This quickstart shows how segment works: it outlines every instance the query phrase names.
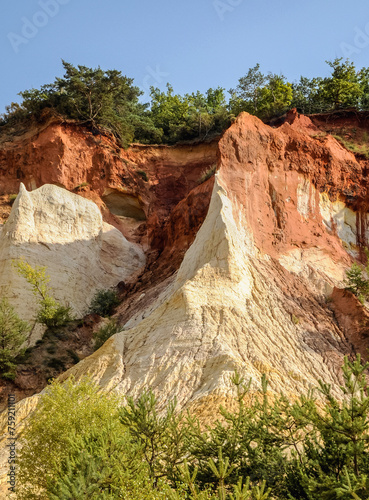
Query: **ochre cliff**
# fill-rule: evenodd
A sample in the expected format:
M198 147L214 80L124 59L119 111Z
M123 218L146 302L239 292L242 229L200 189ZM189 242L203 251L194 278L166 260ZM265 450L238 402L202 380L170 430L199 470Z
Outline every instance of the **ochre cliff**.
M119 229L131 244L139 245L145 254L146 264L139 277L128 282L121 294L122 302L115 314L123 330L113 336L97 351L61 375L62 379L72 374L78 378L88 373L105 389L136 395L149 385L163 402L175 396L180 405L209 416L218 402L225 402L230 392L230 374L236 369L248 378L252 377L254 390L259 390L261 374L267 373L271 391L282 391L291 395L303 392L316 385L319 378L338 388L343 355L358 352L367 356L369 325L367 309L354 296L343 291L345 272L355 258L362 261L368 238L368 161L350 152L306 117L291 112L281 127L273 128L243 112L219 140L207 143L166 147L134 145L126 151L119 149L109 138L93 136L74 125L53 120L42 128L3 144L0 154L1 195L17 193L21 180L30 191L45 184L55 184L92 200L100 207L105 221ZM23 419L37 402L37 395L18 403L19 420ZM202 175L215 165L218 173L203 182Z

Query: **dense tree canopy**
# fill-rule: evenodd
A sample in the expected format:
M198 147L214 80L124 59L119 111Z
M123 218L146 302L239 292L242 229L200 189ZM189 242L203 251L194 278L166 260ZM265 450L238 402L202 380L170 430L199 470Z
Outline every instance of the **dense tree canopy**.
M259 63L251 68L240 78L236 87L228 91L229 95L228 101L224 87L209 88L205 93L198 91L183 95L177 94L169 83L164 91L154 87L150 88L150 103L140 103L141 90L133 84L133 79L123 76L119 70L103 70L99 67L94 69L83 66L75 66L63 60L64 76L38 89L31 89L20 93L23 102L10 104L2 118L2 124L14 124L30 117L39 118L44 108L52 108L58 113L100 133L111 132L126 146L133 142L174 144L179 141L210 138L223 132L240 112L246 111L266 121L282 115L294 106L300 112L309 114L355 107L359 110L369 109L369 68L356 69L352 62L337 58L327 62L331 70L330 76L309 78L303 76L296 82L289 82L284 75L262 73Z
M58 78L51 84L44 85L39 89L32 89L19 93L23 100L21 105L13 104L8 108L8 113L22 116L37 115L45 108L52 108L61 114L89 126L93 129L100 127L107 128L119 138L124 145L128 145L134 139L134 126L132 122L132 115L138 115L142 114L142 108L139 104L138 99L142 92L133 85L133 80L122 75L120 71L114 70L103 71L100 67L94 69L83 66L74 66L68 62L62 61L65 73L63 78Z

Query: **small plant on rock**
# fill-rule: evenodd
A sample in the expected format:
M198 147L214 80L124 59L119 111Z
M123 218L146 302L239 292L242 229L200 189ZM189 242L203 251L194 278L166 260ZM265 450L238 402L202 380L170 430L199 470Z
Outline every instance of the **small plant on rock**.
M95 344L94 345L94 349L95 351L101 347L110 337L119 331L119 328L115 320L110 320L109 323L99 329L94 335Z
M364 271L357 263L353 263L350 269L346 271L346 289L353 293L353 294L357 296L360 302L364 303L365 299L369 296L369 280L365 278Z
M215 173L217 168L217 165L215 164L210 167L204 172L203 173L199 179L198 182L199 185L203 183L207 180L211 178Z
M111 315L115 307L119 304L119 300L117 292L113 290L99 290L95 295L91 303L90 307L89 312L97 314L103 317L107 317Z
M36 317L36 321L50 328L54 328L63 326L70 322L73 318L70 312L71 307L60 304L50 293L51 291L48 284L50 280L49 276L46 273L46 267L42 266L37 266L33 267L22 259L13 262L13 264L19 274L24 277L31 286L34 295L39 298L40 308L37 313Z
M138 176L139 176L146 182L148 182L149 179L147 174L146 172L142 170L139 170L136 172Z
M15 379L16 360L17 356L23 355L26 349L21 347L27 338L26 334L30 329L29 324L19 318L14 309L4 297L0 302L0 373L3 378L11 379Z
M8 196L9 204L12 205L13 205L13 204L16 199L18 195L16 194L9 194Z

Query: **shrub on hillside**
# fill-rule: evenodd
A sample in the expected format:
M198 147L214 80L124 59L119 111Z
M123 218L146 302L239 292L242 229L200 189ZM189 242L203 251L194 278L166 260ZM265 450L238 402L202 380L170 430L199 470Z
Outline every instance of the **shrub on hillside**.
M369 295L369 280L366 278L364 270L355 262L352 265L350 269L346 271L346 289L348 290L358 297L363 304L365 300Z
M111 315L115 307L119 304L119 300L117 292L113 290L99 290L95 295L91 303L90 307L89 312L97 314L103 317L107 317Z
M95 332L94 337L95 342L94 346L94 350L96 350L100 348L112 335L116 334L119 330L119 328L115 320L111 320L113 321L109 321L109 323L105 325Z
M13 262L13 265L19 274L25 278L27 282L31 285L33 294L39 299L39 309L36 315L36 321L52 329L66 325L69 322L73 320L70 307L61 304L51 295L51 291L48 284L50 280L49 276L46 273L46 267L42 266L37 266L33 267L22 259Z
M342 392L339 399L333 395L331 387L323 382L319 383L320 401L312 391L292 401L282 395L270 396L267 380L263 376L261 393L250 392L251 382L246 383L238 373L233 376L236 393L234 410L220 409L220 418L206 427L196 416L185 415L177 410L175 400L164 405L148 390L136 399L127 397L127 404L118 410L118 397L99 393L97 386L87 379L77 384L70 379L63 384L55 381L44 394L25 431L19 459L19 498L61 499L80 498L172 499L207 500L267 500L312 500L367 499L369 492L369 386L367 380L369 363L362 364L358 355L355 361L344 360Z
M11 379L15 379L16 358L23 355L25 352L26 348L22 347L27 337L27 333L30 329L30 325L26 322L21 320L16 313L14 309L4 297L0 302L0 373L3 378Z
M132 441L129 433L119 422L117 410L120 399L116 395L101 393L97 385L88 377L76 382L71 378L63 383L55 380L41 396L35 412L31 415L22 438L23 445L19 452L17 495L17 499L64 500L73 498L93 500L121 498L128 500L168 498L152 486L147 473L148 467L143 459L140 445Z

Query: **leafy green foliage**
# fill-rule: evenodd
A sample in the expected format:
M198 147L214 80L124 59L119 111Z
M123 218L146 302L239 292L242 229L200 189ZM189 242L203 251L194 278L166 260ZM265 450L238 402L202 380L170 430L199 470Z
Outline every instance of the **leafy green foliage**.
M239 374L232 376L236 391L236 411L220 408L220 419L205 429L195 417L177 412L175 402L171 402L163 409L151 391L144 392L136 401L126 397L126 405L119 409L117 397L100 394L91 380L84 379L77 385L72 379L62 384L54 382L44 394L25 432L19 462L20 498L103 498L152 499L156 498L210 500L264 500L268 499L311 500L367 499L369 491L369 389L367 381L369 363L363 363L358 355L354 361L344 360L342 393L339 400L333 395L332 388L323 382L319 384L320 400L311 391L292 402L282 395L270 399L267 380L263 376L261 394L250 393L251 380L247 384Z
M369 109L369 68L356 69L352 62L337 58L327 63L331 69L331 76L324 78L320 77L308 78L301 76L298 82L290 83L285 76L271 73L263 74L258 63L239 79L237 87L229 90L230 97L227 101L224 88L210 88L204 93L198 91L181 95L175 93L173 87L168 83L165 91L151 86L149 103L143 103L138 100L143 91L134 85L132 79L122 75L121 71L75 66L63 60L64 76L56 78L53 83L44 85L39 89L29 89L20 93L22 103L11 103L6 112L0 119L0 126L18 125L29 119L44 120L44 109L49 109L90 129L95 135L112 133L125 148L133 142L174 144L179 141L208 139L220 135L240 112L246 111L268 121L283 114L293 106L303 113L316 113L351 107L363 110Z
M286 471L286 462L283 450L290 446L291 436L280 433L286 422L282 416L289 404L287 400L282 397L274 402L274 407L268 403L267 382L264 376L262 383L263 390L261 398L256 395L246 406L244 399L249 393L251 380L246 384L237 372L232 379L237 391L236 399L237 403L237 410L232 412L220 407L221 418L212 426L202 431L197 421L190 420L189 432L191 436L190 450L196 461L198 469L197 480L204 487L217 482L217 477L211 462L219 461L220 445L223 459L228 462L230 474L224 478L225 484L231 485L237 483L240 476L249 478L255 483L267 481L269 487L273 487L273 492L284 491L283 477Z
M344 384L342 391L345 398L340 402L333 396L331 387L321 381L319 391L324 397L326 404L322 412L316 404L301 404L294 407L296 417L311 427L302 444L304 453L303 458L303 467L300 471L301 484L305 492L306 498L321 499L335 499L342 498L339 493L349 485L356 485L366 479L369 469L369 411L368 384L366 380L366 374L369 363L362 364L359 354L354 362L350 362L346 357L344 362L343 371Z
M209 88L205 95L198 91L194 93L183 96L173 93L173 89L171 85L167 83L167 92L163 92L157 88L151 87L151 107L149 115L155 126L160 132L162 142L174 143L180 140L200 139L203 140L210 135L220 134L230 123L230 117L227 109L224 89L219 87L216 89Z
M260 65L258 64L254 67L249 69L246 75L240 78L236 89L230 89L229 92L232 97L232 102L231 106L235 109L237 115L241 111L247 111L253 114L257 114L259 109L259 105L261 89L266 85L266 76L260 72Z
M178 465L182 463L185 453L185 427L181 425L184 417L180 414L176 414L175 410L176 406L175 402L170 402L166 408L165 414L161 416L158 411L156 398L152 392L144 392L136 403L131 397L127 397L127 405L120 410L120 420L131 436L133 441L139 443L143 454L143 457L148 466L149 474L156 486L158 482L158 479L162 477L175 478L175 470Z
M38 312L36 317L36 321L43 324L49 328L55 328L60 327L65 325L73 319L70 312L71 308L68 306L64 306L58 303L53 297L49 296L44 299L40 301L40 308Z
M108 422L104 422L100 430L84 436L77 436L65 461L62 475L55 481L49 481L48 489L51 499L66 500L71 498L86 499L92 498L97 500L123 498L135 500L137 498L157 498L153 487L147 479L147 472L145 463L141 461L141 449L131 441L129 436L121 427L118 421Z
M354 63L348 61L342 62L342 58L337 58L333 61L327 61L327 63L332 69L332 73L330 77L321 80L319 93L322 100L327 105L328 109L336 109L345 108L358 105L359 100L362 95L363 91L360 84L359 75L355 68Z
M26 322L21 320L16 313L14 309L4 297L0 301L0 373L3 378L14 379L16 366L16 357L24 355L26 348L21 348L27 337L27 333L30 329L30 325Z
M299 81L292 84L293 96L291 105L297 108L298 112L305 114L317 113L325 110L325 106L321 99L319 92L320 85L322 80L320 77L310 79L305 77L301 76Z
M31 89L19 93L23 100L21 105L12 104L8 111L7 119L11 121L18 118L23 119L28 116L40 117L42 110L46 108L51 108L63 115L88 126L95 130L99 128L106 128L115 134L126 147L133 139L134 133L131 116L139 113L140 108L137 97L142 93L137 87L133 86L133 80L122 75L120 71L114 70L103 71L100 67L93 69L80 65L76 67L66 61L62 61L65 73L63 78L57 78L53 83L44 85L39 89Z
M69 322L73 319L70 312L71 308L60 304L55 298L50 295L51 291L48 284L50 280L49 276L46 273L46 267L42 266L37 266L33 267L22 259L13 262L13 264L19 274L24 277L31 286L34 295L39 298L40 307L36 315L36 321L52 329L66 325Z
M238 86L234 89L230 89L231 98L230 103L230 108L235 115L242 111L246 111L256 115L264 119L269 119L277 115L283 114L291 105L293 95L292 84L286 81L286 78L282 75L278 75L270 73L266 76L261 73L259 63L254 68L250 68L247 74L239 80Z
M23 437L24 443L19 460L19 478L20 490L18 494L20 498L47 498L46 492L51 482L63 476L66 457L73 459L76 452L74 443L79 442L88 436L93 440L93 436L106 426L112 425L117 399L111 396L99 394L95 385L88 379L82 380L79 384L75 384L73 379L69 379L63 384L55 380L42 396L35 412L31 415L29 423Z
M110 337L120 331L116 321L115 320L111 320L111 321L102 327L97 330L94 335L95 344L94 345L94 350L96 350L100 348Z
M119 298L117 292L113 290L99 290L95 295L91 303L90 307L89 312L97 314L103 317L107 317L111 315L114 309L119 303Z
M19 453L17 499L57 499L83 498L102 499L124 498L128 500L167 498L154 489L149 479L146 463L142 459L142 454L139 444L133 441L119 422L117 408L120 401L117 396L100 393L97 386L89 378L85 378L77 383L71 377L63 384L55 380L42 395L35 411L31 416L23 437L23 446Z
M353 263L350 269L346 271L346 289L350 291L357 296L362 303L368 297L369 293L369 280L365 277L363 269L356 263Z

